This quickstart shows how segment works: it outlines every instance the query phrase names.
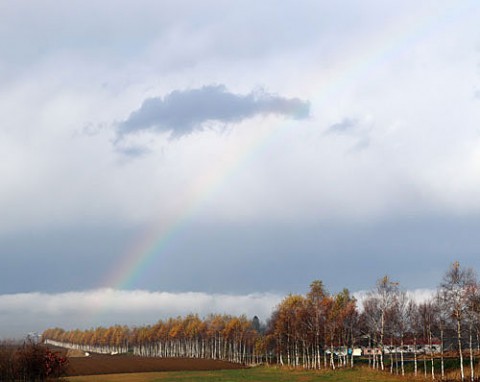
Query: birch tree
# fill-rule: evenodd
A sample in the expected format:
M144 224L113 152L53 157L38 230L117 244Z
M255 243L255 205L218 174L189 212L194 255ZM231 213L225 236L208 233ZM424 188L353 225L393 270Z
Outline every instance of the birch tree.
M375 312L372 311L372 319L375 318L378 320L375 325L378 330L378 337L380 349L380 366L381 370L384 370L384 362L383 358L385 346L384 345L384 338L388 315L389 311L393 309L399 291L397 282L391 281L389 277L386 275L378 280L375 289L371 292L370 297L371 302L370 304L370 308L375 308Z
M445 274L442 282L440 286L440 293L445 302L445 306L449 314L455 322L457 338L459 357L461 380L465 381L465 375L463 362L462 345L462 324L465 318L465 315L468 309L468 292L475 284L475 276L473 270L470 268L461 268L458 261L453 263Z
M429 349L431 365L431 379L434 380L435 378L434 360L433 343L433 328L435 324L435 310L434 305L431 301L427 301L420 304L418 308L419 310L419 315L421 323L423 330L423 336L424 340L423 342L427 341ZM427 352L425 348L424 363L424 368L425 376L427 375L426 360Z
M365 326L365 331L366 335L369 339L369 346L372 351L369 356L369 364L372 368L376 369L378 367L377 358L377 353L373 350L378 344L377 338L380 331L381 321L381 314L379 306L379 300L377 296L370 294L363 302L363 310L361 318Z
M450 317L448 311L446 302L441 293L437 291L434 302L438 326L438 330L440 335L440 341L441 345L440 354L441 359L440 366L441 378L445 380L445 364L444 360L445 342L445 332L451 322Z
M411 330L411 318L412 302L408 296L407 293L402 291L398 293L395 303L392 309L394 318L393 335L399 340L400 344L400 361L401 375L404 376L405 374L404 359L404 338L407 333Z
M475 381L474 361L473 334L478 323L480 312L480 292L479 287L477 282L469 286L467 290L468 308L467 307L466 317L468 325L469 350L470 372L470 377L471 381Z
M313 336L314 340L312 352L312 363L314 367L320 369L321 367L321 357L323 328L325 325L325 304L324 300L327 298L328 294L324 286L322 281L316 280L310 284L310 290L307 295L307 308L310 313L307 319L307 325Z

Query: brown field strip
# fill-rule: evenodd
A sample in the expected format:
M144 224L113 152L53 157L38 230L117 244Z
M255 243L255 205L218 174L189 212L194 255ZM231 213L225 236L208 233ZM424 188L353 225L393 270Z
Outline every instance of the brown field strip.
M244 366L224 361L201 359L165 358L159 358L141 357L122 355L95 355L88 357L77 357L69 358L68 376L105 374L130 373L137 373L167 371L203 371L233 369L240 369Z

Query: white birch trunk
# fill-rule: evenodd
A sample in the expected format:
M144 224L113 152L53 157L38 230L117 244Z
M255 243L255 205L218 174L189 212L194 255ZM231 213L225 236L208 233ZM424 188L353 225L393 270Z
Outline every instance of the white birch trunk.
M404 353L403 346L404 348L403 335L401 338L401 347L400 351L401 365L401 375L403 376L405 375L404 362Z
M472 328L470 324L469 333L469 346L470 364L470 369L471 381L473 382L475 377L474 376L474 366L473 351L473 347Z
M461 380L464 381L465 377L464 371L463 360L462 348L461 339L461 324L460 319L457 319L457 334L459 353L460 366L461 376Z

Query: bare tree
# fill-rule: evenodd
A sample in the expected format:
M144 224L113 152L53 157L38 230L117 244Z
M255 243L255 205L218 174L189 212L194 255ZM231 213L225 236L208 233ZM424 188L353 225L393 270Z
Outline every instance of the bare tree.
M379 306L379 300L377 296L371 294L363 300L363 311L361 316L361 320L365 328L365 333L369 340L369 346L371 350L369 357L369 366L375 369L378 367L377 358L377 353L373 350L377 345L377 338L380 331L381 318L381 314Z
M394 318L393 335L399 339L400 345L400 355L401 373L403 377L405 375L404 360L404 340L405 334L410 331L411 323L410 324L411 316L411 301L406 292L402 292L404 291L398 293L394 306L392 310L392 315Z
M437 292L434 300L434 304L436 313L438 329L440 336L440 341L441 345L440 352L441 361L440 365L441 369L441 378L445 380L445 365L444 358L445 336L445 331L449 326L451 322L446 303L445 299L443 299L441 293Z
M408 310L409 326L410 334L413 338L413 343L414 349L413 353L414 357L414 374L416 378L418 374L418 365L417 348L417 344L418 334L421 333L421 327L420 322L418 305L415 301L411 300L408 305Z
M478 284L474 283L468 287L467 291L468 307L466 314L466 318L468 326L469 349L470 371L470 377L471 381L475 381L474 368L474 360L473 337L473 333L478 322L480 311L480 292Z
M379 335L380 339L380 347L381 351L380 358L380 362L381 370L384 370L383 353L384 355L384 340L385 330L387 323L386 321L388 312L392 309L394 305L399 291L397 282L392 282L389 277L386 275L378 280L377 283L375 292L378 297L379 306L380 314L380 331Z
M465 376L463 363L462 344L462 324L469 306L468 296L469 294L469 289L475 285L475 274L471 268L462 269L458 261L453 263L445 274L442 282L440 286L440 293L445 302L445 306L449 314L455 322L456 328L459 356L461 378L464 382Z
M432 301L427 301L420 304L419 307L419 315L423 329L423 338L427 341L428 345L428 349L430 354L431 368L431 377L433 381L435 378L434 360L433 343L433 328L436 322L435 307ZM425 370L425 376L427 375L426 364L427 349L425 348L424 364Z

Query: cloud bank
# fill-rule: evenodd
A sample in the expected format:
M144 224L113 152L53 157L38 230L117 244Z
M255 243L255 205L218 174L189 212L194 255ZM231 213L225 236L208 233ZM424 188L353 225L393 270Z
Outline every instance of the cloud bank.
M155 97L144 100L140 108L130 114L128 118L119 124L118 129L119 136L134 133L145 130L170 133L172 137L180 137L203 129L206 122L216 122L224 124L237 122L260 115L272 114L297 119L307 118L309 114L309 103L297 98L286 98L262 92L252 92L246 95L242 95L229 92L223 84L216 86L206 86L196 89L172 91L164 97Z
M0 338L20 338L33 331L41 332L47 328L57 326L70 329L77 328L88 328L102 325L106 326L115 324L142 325L153 323L161 319L194 313L202 317L212 313L240 315L245 314L248 318L256 315L265 321L270 315L272 310L281 300L281 296L269 293L240 295L218 294L210 294L195 292L178 293L154 292L141 290L125 291L110 289L100 289L89 291L52 294L42 293L25 293L0 295Z
M263 321L267 320L275 308L285 296L273 293L259 293L239 295L225 294L212 294L197 292L172 293L168 292L154 292L143 290L133 290L129 291L106 288L87 291L50 294L37 292L0 295L0 338L22 338L32 332L40 333L47 328L60 327L67 329L86 329L99 326L108 326L117 324L133 326L141 326L155 323L160 319L187 315L191 313L204 317L211 313L239 315L245 314L249 319L256 315ZM408 296L418 303L424 302L435 294L435 289L416 289L407 291ZM360 309L369 292L363 290L354 293Z

